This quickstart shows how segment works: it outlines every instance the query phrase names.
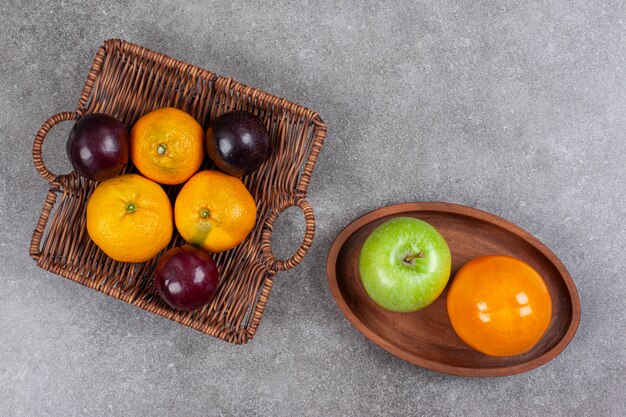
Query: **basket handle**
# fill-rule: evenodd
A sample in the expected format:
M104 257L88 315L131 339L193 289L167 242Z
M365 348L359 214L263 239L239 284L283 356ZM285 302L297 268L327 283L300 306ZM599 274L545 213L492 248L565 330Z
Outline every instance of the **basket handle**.
M307 254L314 240L315 226L315 219L313 209L306 199L303 198L297 199L295 197L284 201L272 210L264 223L261 240L261 248L264 258L270 265L273 270L284 271L292 268L299 264ZM302 244L290 258L286 260L277 259L274 255L271 246L271 237L273 232L274 224L277 219L284 210L295 205L300 208L305 217L306 223L306 229Z
M33 145L33 159L35 167L42 177L49 182L55 181L59 176L49 171L43 162L42 153L43 142L51 129L57 124L63 121L76 120L80 115L76 112L63 112L56 114L44 122L38 132Z

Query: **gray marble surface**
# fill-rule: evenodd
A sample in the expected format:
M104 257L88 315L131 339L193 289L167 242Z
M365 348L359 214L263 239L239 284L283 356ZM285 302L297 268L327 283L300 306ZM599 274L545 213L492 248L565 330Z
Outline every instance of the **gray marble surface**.
M93 2L8 0L0 3L0 416L34 416L381 415L575 415L626 416L626 317L624 306L626 259L626 117L626 17L624 1L424 1L382 4L375 1L333 2L235 2L122 0ZM246 346L231 346L36 268L27 249L48 186L32 167L31 148L36 131L48 116L74 107L95 52L104 39L124 38L317 109L331 127L312 181L309 195L319 223L314 247L300 267L279 275L256 338ZM336 234L355 217L383 205L410 201L446 201L464 204L504 216L537 236L563 260L579 289L583 313L579 332L564 353L547 365L523 375L493 379L460 379L417 368L396 358L369 342L346 321L330 295L325 275L325 256ZM304 227L300 213L291 211L281 218L275 241L277 252L285 257L300 242ZM58 173L70 171L63 149L69 125L56 127L43 151L48 166Z

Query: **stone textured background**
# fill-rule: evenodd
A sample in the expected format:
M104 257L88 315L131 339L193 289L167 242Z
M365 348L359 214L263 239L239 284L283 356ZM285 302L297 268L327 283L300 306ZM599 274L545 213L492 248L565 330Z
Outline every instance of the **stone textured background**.
M366 415L574 415L617 416L626 414L626 318L624 307L626 256L626 126L625 7L623 1L409 1L383 5L379 1L318 2L96 1L0 1L0 416L49 416ZM246 346L231 346L38 269L28 255L28 245L48 186L33 169L31 145L40 123L56 112L73 109L94 55L105 38L121 37L317 109L331 128L312 181L309 195L319 224L314 248L299 267L278 277L257 337ZM580 292L583 316L576 338L557 360L522 376L484 380L455 378L414 367L378 349L349 324L331 298L325 275L325 258L333 238L353 218L383 205L411 201L450 201L482 209L511 220L537 236L565 262ZM304 221L298 211L290 211L281 218L275 241L278 253L286 257L301 239ZM59 174L70 170L63 150L69 124L56 127L43 152L48 166Z

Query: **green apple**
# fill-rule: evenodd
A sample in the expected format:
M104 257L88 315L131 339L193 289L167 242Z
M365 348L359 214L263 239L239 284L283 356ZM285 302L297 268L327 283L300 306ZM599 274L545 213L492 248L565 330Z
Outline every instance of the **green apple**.
M451 256L449 248L445 240L437 230L427 222L415 218L399 217L387 221L379 226L366 238L359 257L359 271L361 280L368 295L377 304L386 309L397 312L414 312L427 306L436 300L445 288L451 273Z

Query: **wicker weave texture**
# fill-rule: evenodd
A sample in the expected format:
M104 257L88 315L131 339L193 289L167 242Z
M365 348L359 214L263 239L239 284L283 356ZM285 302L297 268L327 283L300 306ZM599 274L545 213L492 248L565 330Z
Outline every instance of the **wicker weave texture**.
M276 272L293 268L305 257L313 241L315 226L313 210L305 198L311 175L324 141L326 126L316 112L227 78L131 43L115 39L106 41L97 53L75 111L58 113L44 122L36 137L33 148L35 168L50 185L30 246L30 254L42 268L149 311L232 343L245 343L254 336L264 311ZM152 282L153 271L159 257L142 264L121 263L108 258L91 240L86 232L85 213L87 201L97 184L74 173L58 176L47 169L42 158L42 146L48 132L59 122L74 120L87 113L102 112L117 117L130 127L142 115L154 109L167 106L176 107L189 113L204 126L220 114L232 110L245 110L258 115L269 129L271 140L271 156L256 172L242 179L257 203L257 224L245 241L234 249L214 256L220 275L218 290L209 305L192 312L180 312L172 309L157 295ZM271 238L274 224L281 212L292 206L300 207L305 217L306 229L302 244L288 260L280 260L274 257L271 247ZM163 186L173 202L181 186ZM167 249L185 243L176 232ZM201 169L213 168L207 157ZM131 162L124 172L137 172Z

